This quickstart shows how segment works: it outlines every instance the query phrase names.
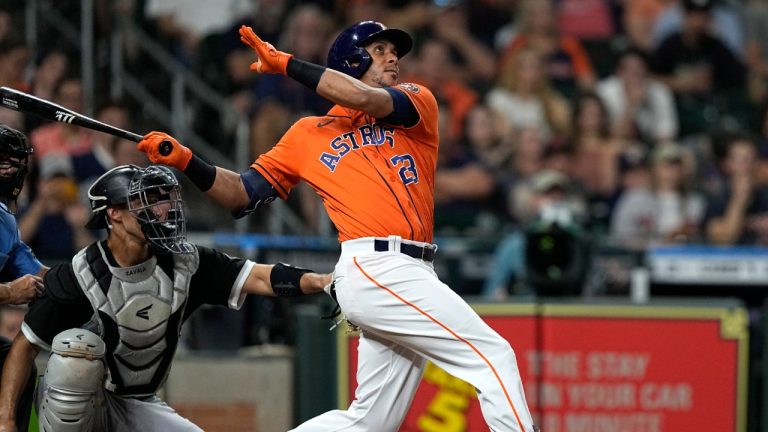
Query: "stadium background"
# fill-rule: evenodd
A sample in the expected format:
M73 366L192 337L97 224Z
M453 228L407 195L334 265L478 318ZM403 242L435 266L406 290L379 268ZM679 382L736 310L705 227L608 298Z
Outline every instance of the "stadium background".
M680 419L695 418L716 430L767 431L764 366L765 295L768 278L763 220L768 212L768 125L766 114L768 67L768 5L760 0L714 1L704 25L722 50L695 49L672 44L677 33L696 34L702 3L692 0L443 0L427 1L147 0L0 1L0 84L20 89L135 132L166 130L212 162L240 170L272 145L298 116L324 113L330 104L282 76L256 76L247 70L253 54L239 43L235 29L245 23L281 49L321 65L334 34L349 23L372 18L413 33L417 48L401 62L401 79L429 85L441 105L441 151L436 183L436 241L440 247L436 267L443 280L496 322L517 350L531 404L548 431L658 431L708 429ZM241 312L203 309L186 326L183 345L164 393L169 403L209 431L281 431L315 414L348 403L355 342L342 331L328 332L330 300L322 297L292 301L250 298ZM35 149L35 167L26 185L19 219L23 237L47 265L66 259L98 234L82 230L86 185L107 168L120 163L147 163L129 142L0 110L0 121L27 132ZM250 219L235 221L185 183L191 241L264 262L284 261L330 272L338 250L333 229L317 198L304 186ZM432 371L403 430L482 430L470 390ZM3 329L11 328L23 311L3 309ZM667 398L650 396L658 383L669 383ZM744 202L735 197L739 179L752 198ZM629 366L612 370L607 358ZM736 224L728 211L746 215Z

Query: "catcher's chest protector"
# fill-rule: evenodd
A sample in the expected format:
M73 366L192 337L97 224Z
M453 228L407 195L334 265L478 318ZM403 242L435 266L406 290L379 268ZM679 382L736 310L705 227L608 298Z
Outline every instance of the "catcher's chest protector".
M136 266L122 268L109 266L100 242L95 243L76 255L72 260L74 272L81 288L90 302L95 312L93 321L97 324L100 335L106 343L107 351L105 358L108 368L106 388L118 394L136 396L154 394L166 379L176 349L188 295L189 283L199 264L199 256L196 249L192 254L176 254L154 257Z

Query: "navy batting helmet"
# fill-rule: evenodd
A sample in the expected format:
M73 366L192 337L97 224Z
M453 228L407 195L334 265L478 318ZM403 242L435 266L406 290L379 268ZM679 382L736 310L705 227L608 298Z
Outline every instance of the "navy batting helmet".
M405 31L397 29L391 29L378 22L372 21L363 21L346 29L337 37L329 51L327 62L328 67L356 78L360 78L365 73L372 63L371 55L363 48L375 40L385 39L396 46L398 59L404 56L411 50L413 44L412 39Z
M19 131L5 125L0 124L0 200L10 205L15 203L22 189L25 177L29 169L29 156L33 151L25 135ZM15 211L15 208L9 208L9 211Z

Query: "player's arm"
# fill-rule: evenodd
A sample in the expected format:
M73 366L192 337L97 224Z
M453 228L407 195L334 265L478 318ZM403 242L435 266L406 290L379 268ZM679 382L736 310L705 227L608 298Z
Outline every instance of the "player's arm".
M16 414L18 402L25 387L32 369L33 362L40 348L30 342L21 331L16 336L3 368L1 381L3 386L0 389L0 431L16 431Z
M290 77L308 87L327 99L339 105L362 111L378 119L386 120L388 124L411 126L418 122L419 114L409 99L399 91L392 88L372 87L355 78L331 69L295 58L292 54L279 51L270 44L263 41L247 26L242 26L240 30L241 40L248 45L256 52L258 59L251 66L251 70L260 73L279 73ZM378 49L374 41L374 50Z
M143 140L137 144L137 150L145 152L152 163L167 165L176 168L184 173L198 189L204 192L219 205L232 211L237 217L241 217L252 212L262 205L270 202L280 196L271 183L255 170L250 168L240 174L228 169L212 165L196 155L188 148L166 133L154 131L144 136Z
M292 297L322 292L324 287L332 282L331 274L321 274L315 273L310 270L279 263L275 265L254 264L241 290L246 293L267 296Z

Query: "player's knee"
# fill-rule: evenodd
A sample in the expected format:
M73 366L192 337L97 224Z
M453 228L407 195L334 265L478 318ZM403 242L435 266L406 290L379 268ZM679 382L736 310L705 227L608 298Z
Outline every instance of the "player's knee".
M106 346L99 336L89 331L81 329L69 329L57 335L53 340L51 353L42 382L43 387L39 404L39 414L40 429L70 432L91 431L94 414L94 398L102 385L105 374L104 357Z

